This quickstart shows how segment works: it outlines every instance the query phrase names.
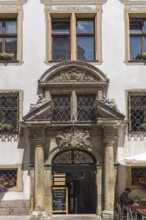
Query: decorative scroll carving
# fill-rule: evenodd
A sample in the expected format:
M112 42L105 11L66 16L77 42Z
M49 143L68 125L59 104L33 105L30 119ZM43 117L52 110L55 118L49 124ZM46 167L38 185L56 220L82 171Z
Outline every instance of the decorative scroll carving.
M146 5L131 5L131 10L136 11L146 11Z
M94 158L88 153L80 150L68 150L63 152L62 152L56 156L53 160L53 164L60 164L58 163L63 164L94 164L95 162Z
M83 148L87 147L91 147L90 135L89 131L82 129L74 128L70 128L72 129L68 129L64 131L58 131L56 135L56 139L57 145L61 148L78 147Z
M4 10L9 11L13 11L17 10L17 5L0 5L0 11L6 11Z
M87 72L84 70L79 70L75 68L71 68L73 69L65 70L61 71L60 74L57 75L52 77L49 81L55 81L53 82L60 81L58 82L63 81L96 81L94 80L98 81L97 80L92 74L92 76Z
M87 6L55 6L54 5L53 10L62 11L84 11L82 10L86 11L84 10L89 11L97 9L96 8L95 6L94 8Z

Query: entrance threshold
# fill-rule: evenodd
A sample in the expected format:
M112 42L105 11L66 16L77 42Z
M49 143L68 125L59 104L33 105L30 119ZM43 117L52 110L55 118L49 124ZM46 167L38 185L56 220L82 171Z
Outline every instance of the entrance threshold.
M102 220L102 219L101 217L96 215L97 214L65 214L67 215L63 214L64 215L60 214L61 215L56 214L58 215L51 215L53 216L49 219L52 220Z

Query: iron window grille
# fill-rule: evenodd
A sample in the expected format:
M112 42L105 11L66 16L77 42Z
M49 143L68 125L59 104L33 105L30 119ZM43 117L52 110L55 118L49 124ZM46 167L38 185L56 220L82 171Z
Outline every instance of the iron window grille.
M82 94L79 95L77 95L77 120L81 122L90 121L90 122L94 122L96 121L95 106L94 108L96 96L95 94L86 95Z
M146 131L146 93L144 92L129 92L128 95L128 128L129 132L139 132Z
M54 107L53 114L53 122L70 122L71 120L71 106L70 95L53 95L52 98Z
M143 177L145 177L146 175L146 167L132 167L131 170L131 184L134 185L139 185L138 178Z
M71 150L64 151L55 156L55 158L53 160L53 164L95 164L95 158L94 160L93 156L86 152L81 150L73 150L75 149Z
M18 133L18 124L19 108L19 94L20 93L11 91L11 93L9 92L1 92L0 95L0 133L8 133L6 134Z
M12 57L11 59L12 59L16 60L17 52L17 19L11 19L8 18L4 19L0 19L0 53L4 53L2 52L9 53L13 53L14 55L13 59ZM7 60L10 59L10 58L7 58Z
M3 169L5 170L0 170L0 177L1 179L5 179L7 181L12 178L14 181L14 186L16 186L17 180L17 170L12 170L14 169L10 170L12 169L8 170L7 170Z

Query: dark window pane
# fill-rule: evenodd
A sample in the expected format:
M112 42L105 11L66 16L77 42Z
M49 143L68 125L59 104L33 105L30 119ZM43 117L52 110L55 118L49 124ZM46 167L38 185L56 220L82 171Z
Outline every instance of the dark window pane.
M53 121L56 122L70 121L71 119L71 110L70 95L53 95L52 98L54 106L53 115Z
M144 31L146 34L146 21L144 21Z
M83 20L85 21L81 20L78 20L77 23L77 33L92 33L93 35L94 31L94 21L91 20L87 21Z
M84 37L77 37L77 58L80 60L94 60L94 37L86 37L82 36Z
M52 22L52 33L56 33L54 34L58 33L61 34L61 33L65 34L69 34L70 32L70 20L68 19L53 19Z
M142 33L142 22L140 21L132 20L131 18L130 23L130 33Z
M57 37L55 38L54 36L53 41L53 59L56 60L66 60L70 59L70 38L68 37Z
M17 43L17 38L7 38L5 39L6 41L6 47L5 51L8 53L14 53L16 57Z
M6 21L5 24L6 30L6 34L16 34L17 32L16 21Z
M92 122L91 121L95 122L96 118L94 105L95 103L96 95L92 94L90 95L77 95L77 113L78 113L77 117L78 121L88 121Z
M140 37L131 36L130 39L130 58L131 60L135 60L137 55L142 52L142 38Z
M146 37L144 37L144 51L146 54Z
M0 54L2 51L2 38L0 38Z
M2 34L2 21L0 21L0 34Z

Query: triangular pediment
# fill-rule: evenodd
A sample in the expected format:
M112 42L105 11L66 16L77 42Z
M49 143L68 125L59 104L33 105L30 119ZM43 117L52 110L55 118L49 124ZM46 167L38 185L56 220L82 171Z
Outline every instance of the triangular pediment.
M116 120L122 120L126 117L124 115L119 112L115 103L111 101L108 101L104 103L103 101L99 101L97 100L95 104L95 106L97 117L97 121L100 117L100 119L107 119L111 120L109 119Z
M66 62L62 62L59 64L55 65L44 73L40 79L39 81L39 85L42 86L53 85L57 83L57 85L62 83L66 84L71 83L69 84L80 83L94 83L101 84L106 87L109 81L105 75L97 68L92 65L82 61L64 61Z
M24 121L50 121L52 117L52 101L46 101L45 103L33 105L31 106L30 110L27 115L26 114L23 118Z

